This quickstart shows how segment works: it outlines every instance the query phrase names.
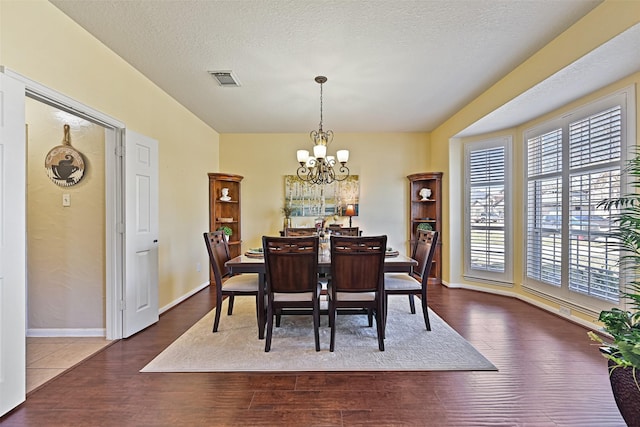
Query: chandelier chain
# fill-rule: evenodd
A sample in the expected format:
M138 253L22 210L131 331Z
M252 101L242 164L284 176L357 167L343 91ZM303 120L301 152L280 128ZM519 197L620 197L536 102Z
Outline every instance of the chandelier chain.
M321 133L323 129L323 83L320 83L320 118L319 129Z

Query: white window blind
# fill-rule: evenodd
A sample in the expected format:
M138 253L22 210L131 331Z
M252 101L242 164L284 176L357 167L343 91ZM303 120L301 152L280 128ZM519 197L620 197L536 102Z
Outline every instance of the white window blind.
M617 106L569 124L570 192L569 243L569 290L615 302L619 300L619 281L618 254L609 247L609 233L615 225L612 220L612 213L598 208L597 204L602 200L620 195L621 123L621 107Z
M571 299L571 292L615 303L619 303L619 287L618 254L609 247L609 233L615 225L611 216L616 214L597 207L602 200L620 195L620 179L622 144L622 105L614 105L589 114L571 114L555 122L558 126L540 133L530 132L526 135L527 151L527 213L526 278L528 282L543 284L552 288L564 289Z
M505 209L509 204L506 161L508 153L508 141L503 138L495 140L468 144L466 151L466 175L467 213L466 218L467 226L465 254L465 275L477 278L511 282L507 238L507 220L509 216Z

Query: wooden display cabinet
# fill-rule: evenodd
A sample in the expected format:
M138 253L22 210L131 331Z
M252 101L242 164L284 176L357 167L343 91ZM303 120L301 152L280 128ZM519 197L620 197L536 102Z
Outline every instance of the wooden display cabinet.
M421 224L425 223L430 225L432 229L440 233L429 276L429 284L442 284L442 267L441 263L442 241L442 227L441 223L442 201L442 172L428 172L414 174L408 176L409 184L409 195L410 205L409 209L410 243L410 249L414 245L418 227ZM421 190L427 188L431 193L426 199L421 196Z
M241 225L241 186L242 176L223 173L209 173L209 227L210 231L215 231L224 226L228 227L233 231L228 241L231 258L242 254ZM223 188L228 188L228 192L229 200L221 200Z

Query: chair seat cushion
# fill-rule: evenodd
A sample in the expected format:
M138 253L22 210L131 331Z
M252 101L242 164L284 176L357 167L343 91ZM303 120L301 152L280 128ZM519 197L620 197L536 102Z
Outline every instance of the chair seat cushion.
M338 301L371 301L375 300L376 294L375 292L336 292L336 297Z
M283 302L287 301L291 302L296 301L311 301L313 297L313 292L293 293L276 293L272 294L275 302Z
M254 274L241 274L239 275L231 276L224 281L222 287L223 291L244 292L257 292L258 290L259 282L258 275Z
M420 282L413 277L408 274L404 273L385 273L384 277L385 283L385 290L391 291L396 290L420 290L422 286Z

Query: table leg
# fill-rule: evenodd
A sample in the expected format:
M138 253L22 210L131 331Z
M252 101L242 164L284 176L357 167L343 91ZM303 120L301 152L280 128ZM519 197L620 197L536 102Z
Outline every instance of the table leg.
M265 304L265 274L259 274L259 284L257 307L258 335L259 339L264 339L265 335L265 325L266 321Z

